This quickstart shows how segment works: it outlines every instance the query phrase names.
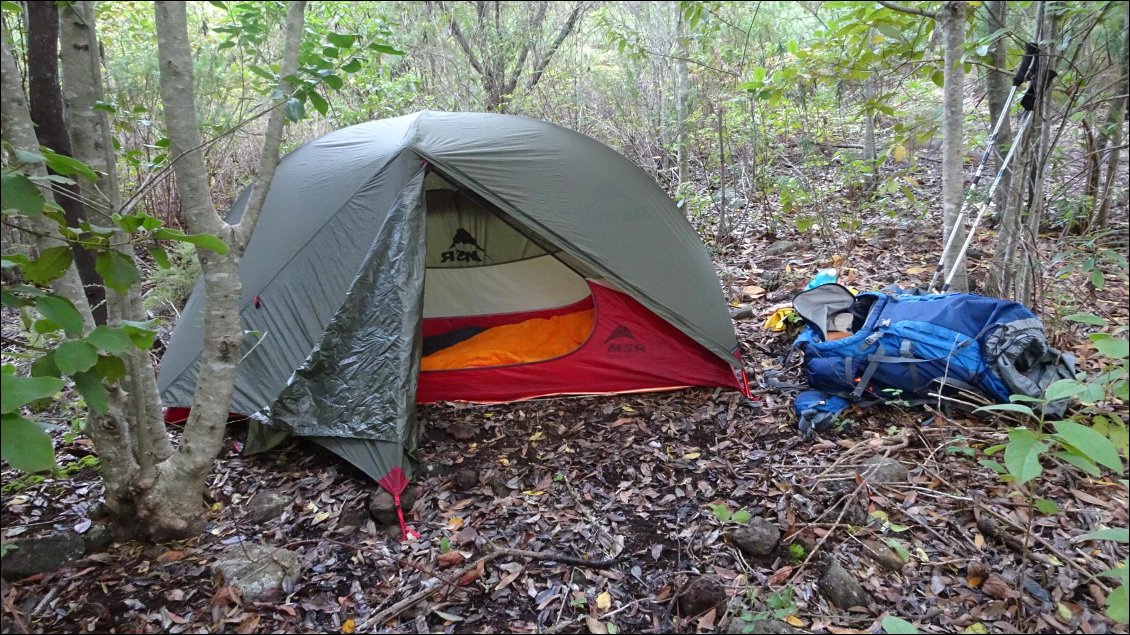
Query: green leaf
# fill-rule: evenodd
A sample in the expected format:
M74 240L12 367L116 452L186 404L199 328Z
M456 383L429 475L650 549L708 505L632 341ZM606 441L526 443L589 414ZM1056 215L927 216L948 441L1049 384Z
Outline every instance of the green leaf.
M370 50L381 53L400 56L405 55L405 52L386 44L374 43L369 45Z
M74 158L54 152L48 149L42 150L46 160L47 167L58 174L67 175L78 175L92 182L96 181L98 177L97 173L91 168L84 163Z
M1058 506L1053 500L1045 498L1037 498L1035 501L1035 507L1042 513L1046 515L1054 515L1058 513Z
M1130 343L1126 339L1110 337L1096 338L1092 336L1092 346L1101 354L1112 359L1122 359L1130 357Z
M1118 623L1125 624L1130 622L1130 590L1125 583L1112 591L1107 598L1107 604L1106 615L1112 620Z
M61 378L62 374L58 369L54 359L55 350L43 355L33 362L29 374L34 377L48 377Z
M68 375L73 375L90 369L97 363L98 359L97 349L88 342L80 340L68 340L60 345L55 352L55 362L60 371Z
M1091 272L1091 283L1095 290L1103 290L1105 287L1105 277L1103 273L1100 269L1097 268Z
M96 375L109 382L114 382L118 381L124 377L126 373L125 364L122 358L118 356L112 356L100 355L97 364L88 372Z
M105 251L98 254L95 264L95 269L103 278L107 286L119 293L124 294L128 292L129 288L140 280L140 274L133 259L119 252L113 251Z
M0 413L5 414L13 413L23 406L43 398L49 397L57 393L64 385L63 380L52 377L21 377L5 373L0 376Z
M1004 455L1005 465L1011 475L1016 478L1017 484L1022 484L1038 476L1042 471L1042 467L1039 461L1039 456L1050 448L1046 443L1042 442L1034 432L1025 428L1013 428L1009 433L1010 441Z
M1122 465L1116 448L1110 439L1088 426L1070 421L1057 421L1052 423L1057 432L1057 438L1074 448L1095 463L1105 466L1118 473L1122 473Z
M70 301L58 296L43 296L36 299L36 308L44 317L60 325L69 336L81 336L85 325L82 317Z
M1076 467L1091 476L1096 477L1101 476L1101 471L1098 466L1080 454L1066 451L1056 451L1054 456Z
M346 49L352 47L356 39L356 36L347 34L330 33L327 34L327 38L331 44L340 49Z
M931 80L940 88L944 88L944 72L941 70L935 70L931 75Z
M308 99L317 111L324 116L328 113L329 105L327 101L320 95L317 92L311 91L307 95Z
M90 334L86 336L85 340L102 351L116 355L131 352L134 348L128 335L120 329L114 328L104 325L98 325Z
M990 469L998 474L1004 475L1007 471L1000 463L994 460L982 459L977 462L983 466Z
M339 76L330 74L332 75L326 75L323 79L327 86L328 86L334 90L340 90L344 87L344 82Z
M130 321L122 321L119 326L129 337L135 347L142 350L147 350L151 348L157 333L156 328L156 319L144 322Z
M887 615L882 619L881 624L884 632L892 635L897 634L917 634L919 631L913 624L901 618L891 615Z
M41 216L46 202L44 197L37 186L23 172L11 171L3 174L0 178L0 200L2 200L3 209L13 209L27 216L36 218Z
M747 510L743 509L736 511L732 514L731 519L734 523L744 524L748 523L752 518L752 514Z
M288 120L295 122L299 121L305 117L305 105L298 99L294 97L288 99L284 106L284 112Z
M910 559L910 551L897 539L892 537L888 537L883 540L898 556L903 562L908 562Z
M159 268L164 269L171 269L171 264L167 252L164 248L153 245L147 248L150 255Z
M357 72L362 69L362 64L361 60L354 58L341 67L341 71L352 74Z
M16 414L3 414L0 418L0 454L4 460L17 469L27 472L37 472L55 467L54 452L51 438L42 427Z
M75 386L83 397L88 407L97 414L105 414L109 407L109 394L98 374L92 371L74 375Z
M721 521L724 522L728 521L732 517L732 513L728 506L724 504L716 504L710 506L713 515Z
M994 411L1000 411L1015 412L1027 415L1032 418L1036 418L1036 416L1030 407L1020 404L1011 403L1009 404L994 404L992 405L979 407L973 412Z
M220 255L226 255L229 250L228 244L216 236L209 234L195 234L187 235L177 230L166 228L160 228L153 235L159 239L190 243L198 247L212 251Z
M1086 390L1086 384L1073 379L1060 379L1049 385L1045 391L1045 399L1050 402L1075 396Z
M1064 319L1090 325L1099 326L1106 326L1106 321L1102 318L1089 313L1077 313L1071 315L1065 316Z
M1107 528L1090 532L1076 539L1077 541L1090 540L1108 540L1124 544L1130 544L1130 529L1126 528Z

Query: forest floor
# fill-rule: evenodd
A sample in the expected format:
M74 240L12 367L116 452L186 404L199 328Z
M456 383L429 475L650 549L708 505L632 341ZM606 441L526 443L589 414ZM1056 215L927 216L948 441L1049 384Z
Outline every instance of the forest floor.
M234 424L208 490L211 509L205 534L186 542L152 545L121 541L51 572L8 583L0 589L5 632L604 632L743 632L795 628L819 633L880 632L884 616L899 616L926 632L1127 632L1102 614L1115 580L1097 575L1127 559L1125 544L1079 540L1087 531L1128 525L1127 489L1111 478L1089 478L1055 459L1045 461L1045 476L1027 485L1023 493L1055 502L1055 510L1039 511L979 460L1007 437L1008 423L994 418L948 418L930 410L879 407L851 414L855 424L835 434L803 439L796 432L790 394L756 388L753 402L730 390L695 389L656 394L538 400L499 406L436 405L419 409L425 432L417 457L423 467L407 521L421 538L401 543L398 528L381 527L363 512L375 484L350 465L312 443L292 439L275 452L243 457L234 450L244 429ZM852 233L769 234L757 221L736 224L737 242L717 261L734 303L750 303L753 317L735 323L752 380L780 364L794 334L767 331L764 318L791 299L820 267L837 267L843 282L860 289L925 286L940 248L935 215L867 220ZM85 533L102 488L93 469L29 484L5 469L2 520L4 541L50 529ZM1054 233L1046 243L1045 304L1039 308L1056 345L1078 356L1081 371L1096 371L1085 328L1057 318L1083 309L1124 327L1129 321L1124 279L1096 290L1053 253ZM242 543L261 543L295 551L303 570L273 601L253 602L232 591L209 567L218 554ZM745 555L734 541L746 524L779 528L778 546L764 556ZM286 497L281 514L260 524L250 519L249 502L269 491ZM974 280L982 280L993 236L984 230L971 257ZM879 457L896 462L888 482L860 477L861 467ZM59 441L60 462L73 462L93 449L81 438ZM863 588L857 607L841 609L828 599L855 581ZM675 599L689 588L717 596L695 607ZM435 592L408 607L396 605L426 587ZM764 255L785 238L798 241L776 257ZM542 552L543 558L520 557L506 548ZM558 563L557 553L590 562ZM846 576L825 573L837 561Z

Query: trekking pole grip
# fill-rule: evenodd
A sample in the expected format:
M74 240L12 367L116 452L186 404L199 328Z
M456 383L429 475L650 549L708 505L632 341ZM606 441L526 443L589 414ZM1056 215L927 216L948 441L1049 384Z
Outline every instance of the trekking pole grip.
M1040 51L1038 47L1035 43L1029 42L1025 46L1025 52L1022 57L1020 66L1012 80L1013 86L1018 87L1027 80L1030 68L1035 55Z

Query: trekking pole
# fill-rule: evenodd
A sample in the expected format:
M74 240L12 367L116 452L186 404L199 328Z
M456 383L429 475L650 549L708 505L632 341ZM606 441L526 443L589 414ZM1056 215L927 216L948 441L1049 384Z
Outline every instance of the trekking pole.
M1013 104L1013 100L1020 85L1029 79L1031 64L1034 56L1040 49L1033 43L1027 43L1019 68L1012 80L1012 85L1004 107L999 115L973 176L966 196L963 201L957 217L945 244L940 258L926 291L928 293L933 289L944 269L945 259L953 245L954 239L958 233L957 229L961 226L965 219L967 206L974 195L983 171L1004 121L1006 120Z
M989 192L971 226L962 247L954 261L955 265L947 277L940 292L944 293L948 291L958 268L955 263L962 262L972 242L976 229L992 202L993 196L1003 176L1004 172L1015 153L1032 118L1036 103L1041 93L1049 88L1052 81L1058 74L1053 68L1048 68L1041 86L1039 79L1039 60L1034 58L1030 73L1031 80L1025 94L1021 99L1021 104L1025 111L1015 139L996 176Z
M979 210L959 251L954 260L955 264L946 278L940 292L945 294L949 289L958 269L956 265L964 258L972 242L975 232L985 213L991 205L993 197L998 186L1009 163L1020 145L1025 131L1032 118L1033 110L1027 110L1023 116L1012 146L1006 155L985 199L979 205ZM956 224L952 233L956 234L958 226Z

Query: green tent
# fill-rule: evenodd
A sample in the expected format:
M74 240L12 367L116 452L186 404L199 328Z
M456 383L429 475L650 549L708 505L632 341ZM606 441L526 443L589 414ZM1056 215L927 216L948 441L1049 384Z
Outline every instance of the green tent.
M415 403L448 400L496 402L560 394L596 394L668 389L698 385L744 387L732 323L710 257L681 212L647 174L614 151L584 135L527 117L474 113L422 112L342 129L299 147L281 160L256 229L241 264L244 357L239 366L231 411L252 417L249 450L267 447L285 433L306 436L338 453L377 480L407 464L405 455L418 442ZM183 418L192 398L201 355L203 294L198 285L183 311L160 367L159 385L170 419ZM429 346L450 350L492 340L528 345L531 333L552 340L572 327L575 342L549 341L548 357L507 357L508 350L489 351L500 362L420 371ZM249 195L245 191L230 213L233 220L241 215Z

